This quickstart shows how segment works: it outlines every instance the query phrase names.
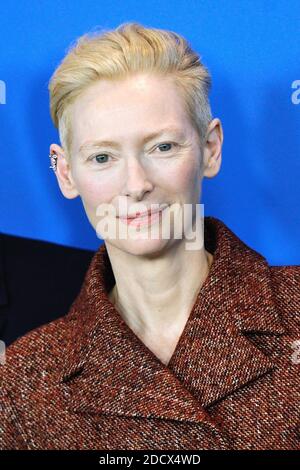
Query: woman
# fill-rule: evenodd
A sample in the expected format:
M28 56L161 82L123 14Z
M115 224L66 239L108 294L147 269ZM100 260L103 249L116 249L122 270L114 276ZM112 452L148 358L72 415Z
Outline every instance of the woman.
M300 398L299 367L291 346L300 335L295 312L300 311L300 267L270 267L262 256L247 246L221 221L212 217L205 217L203 231L198 226L202 179L214 177L220 169L223 134L220 119L212 118L208 98L211 76L181 35L128 22L115 30L81 37L56 70L50 81L50 106L52 118L59 131L61 145L50 144L50 156L60 189L66 198L81 197L87 216L98 235L105 240L92 259L81 290L67 315L29 333L8 348L5 366L1 367L3 419L0 448L37 449L227 449L299 448ZM193 234L197 240L186 244Z

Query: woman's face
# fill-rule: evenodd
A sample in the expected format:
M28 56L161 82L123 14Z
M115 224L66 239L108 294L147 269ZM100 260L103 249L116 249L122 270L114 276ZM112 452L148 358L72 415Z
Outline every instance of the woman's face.
M152 225L160 226L172 210L177 218L186 204L195 206L199 201L202 177L202 156L198 134L187 117L181 96L170 78L142 74L120 81L100 81L92 85L82 93L72 105L71 111L72 121L72 142L70 163L57 173L59 179L63 179L62 173L68 174L73 193L64 188L64 183L60 181L60 186L66 197L74 197L80 195L88 218L100 237L108 243L133 254L153 254L159 252L172 244L184 241L183 236L175 239L172 235L175 220L171 217L171 238L151 237L151 229ZM149 221L140 226L128 224L117 217L150 209L153 204L166 207L155 220ZM103 235L100 222L105 219L96 212L99 207L109 207L114 210L105 220L118 230L115 234ZM118 236L119 223L130 232L123 240Z

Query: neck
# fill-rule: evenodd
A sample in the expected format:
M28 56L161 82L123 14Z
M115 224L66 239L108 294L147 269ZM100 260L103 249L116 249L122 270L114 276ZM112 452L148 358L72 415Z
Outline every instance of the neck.
M182 330L192 309L198 293L202 286L208 274L214 257L204 249L197 251L184 250L180 244L168 251L166 255L154 259L133 255L108 244L107 249L116 281L115 286L109 294L110 300L115 306L124 320L139 337L147 337L153 335L159 335L168 330L168 336L178 336Z

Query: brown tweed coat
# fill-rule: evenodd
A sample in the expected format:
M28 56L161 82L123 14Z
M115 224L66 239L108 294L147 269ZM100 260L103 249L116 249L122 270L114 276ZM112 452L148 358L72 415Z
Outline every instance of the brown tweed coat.
M66 316L34 330L12 344L7 351L6 364L0 367L1 397L0 448L7 449L190 450L214 449L300 449L300 356L296 341L300 339L300 266L270 267L264 257L246 245L221 220L205 216L205 248L215 255L210 271L199 293L183 332L168 365L164 365L138 338L119 315L107 295L115 282L105 245L101 245L91 262L80 293Z

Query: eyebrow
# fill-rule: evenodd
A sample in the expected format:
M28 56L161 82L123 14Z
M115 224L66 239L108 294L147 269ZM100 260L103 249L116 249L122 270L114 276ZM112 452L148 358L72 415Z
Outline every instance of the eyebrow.
M120 144L117 142L110 140L97 140L93 141L91 140L83 143L79 148L79 152L81 152L86 149L89 148L93 148L102 146L111 147L116 149L120 149ZM167 133L171 133L181 135L184 133L181 129L173 127L166 127L168 128L161 129L158 131L153 132L149 134L142 138L141 142L144 144L151 140L160 136L163 134Z

